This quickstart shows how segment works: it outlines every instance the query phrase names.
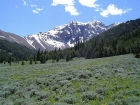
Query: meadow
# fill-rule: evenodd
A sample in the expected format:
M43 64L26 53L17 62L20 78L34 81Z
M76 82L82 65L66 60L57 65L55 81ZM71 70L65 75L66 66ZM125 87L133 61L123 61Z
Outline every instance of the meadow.
M29 62L25 62L25 65L21 65L21 62L17 64L13 62L11 67L7 64L0 64L0 105L140 105L140 59L136 58L135 59L133 55L129 54L128 55L124 55L102 58L94 59L74 58L72 61L66 62L64 60L60 60L60 62L56 62L52 63L51 61L47 61L46 64L34 64L30 65Z

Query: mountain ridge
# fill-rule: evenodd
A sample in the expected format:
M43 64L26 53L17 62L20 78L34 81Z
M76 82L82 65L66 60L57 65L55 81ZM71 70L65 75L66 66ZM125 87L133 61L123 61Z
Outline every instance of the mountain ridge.
M22 37L13 33L7 32L0 30L0 39L2 39L7 40L11 42L15 42L17 43L25 46L32 49L39 50L37 49L52 51L50 50L54 50L55 48L59 49L57 48L63 49L73 47L76 43L78 41L82 42L86 42L87 41L95 36L99 35L100 34L113 27L118 25L120 23L115 23L107 26L102 22L95 20L92 21L83 23L83 22L76 21L72 21L66 24L55 27L51 30L44 32L40 32L35 34L31 34L24 37Z
M4 30L0 30L0 39L2 39L6 40L10 42L15 42L19 44L23 45L29 48L32 48L23 37L20 36L13 33L2 31Z
M119 23L112 24L108 26L107 26L103 23L99 21L95 20L90 22L84 23L76 21L72 21L67 24L61 25L54 28L53 29L46 32L40 32L36 34L32 34L24 37L25 39L33 48L37 49L41 48L39 49L46 50L44 49L50 50L54 50L55 48L59 48L63 49L73 47L78 39L79 40L82 42L85 42L90 39L97 35L98 35L113 27L118 25Z

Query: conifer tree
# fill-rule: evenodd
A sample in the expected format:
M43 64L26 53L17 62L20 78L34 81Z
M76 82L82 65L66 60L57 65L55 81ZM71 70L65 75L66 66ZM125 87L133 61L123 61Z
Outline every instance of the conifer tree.
M21 65L25 65L24 61L22 59L22 61Z
M0 62L3 63L3 58L1 58Z
M12 57L10 54L8 61L8 62L11 67Z
M41 60L40 59L40 48L37 53L37 61Z
M66 58L66 62L69 62L70 58L69 53L67 53Z
M33 62L33 59L31 55L30 60L30 64L34 63Z
M37 61L35 56L34 59L35 64L37 64Z
M59 56L57 54L56 61L59 62Z
M46 55L45 54L41 54L40 59L40 63L42 64L46 63Z

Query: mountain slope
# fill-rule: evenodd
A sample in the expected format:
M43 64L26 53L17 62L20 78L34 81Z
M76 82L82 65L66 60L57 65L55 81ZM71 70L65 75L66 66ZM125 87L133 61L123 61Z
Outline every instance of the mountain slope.
M29 45L31 44L28 44L26 40L24 38L12 33L2 31L1 29L0 31L0 39L6 40L11 42L15 42L24 46L26 46L30 48L31 48L33 47Z
M80 42L84 42L105 31L119 24L112 24L108 26L105 26L102 22L96 21L94 21L86 23L72 21L72 22L69 23L61 26L59 26L47 32L41 32L37 34L27 35L29 36L24 37L27 42L33 47L36 49L40 49L39 48L43 50L45 49L49 50L53 50L55 48L60 48L62 49L72 47L74 46L79 39Z
M0 39L0 59L4 59L2 60L7 61L9 56L9 55L13 55L12 56L14 59L25 60L29 58L30 56L35 54L36 52L36 50L28 48L27 47L22 45L15 42L8 42L10 41Z
M87 58L93 58L104 57L118 55L132 53L134 53L136 49L137 50L140 45L140 17L139 19L133 20L128 21L117 26L113 28L112 28L101 34L86 42L84 47L83 50L85 50L84 56Z

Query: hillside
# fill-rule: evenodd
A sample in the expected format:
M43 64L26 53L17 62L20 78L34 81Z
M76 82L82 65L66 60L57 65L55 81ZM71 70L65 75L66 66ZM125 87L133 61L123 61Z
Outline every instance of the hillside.
M6 40L1 40L0 38L0 59L1 63L3 61L8 61L8 58L11 54L13 58L13 61L22 60L26 60L27 59L32 55L36 54L36 50L35 50L28 48L27 47L22 45L15 42L10 42Z
M29 48L32 48L33 50L32 45L31 47L29 43L28 45L28 42L22 37L13 33L7 32L0 30L0 39L6 40L10 42L15 42L21 45L25 46Z
M78 57L85 57L86 59L97 58L112 56L126 54L137 52L140 53L139 47L140 45L140 19L135 19L137 20L132 20L125 22L127 23L122 23L117 26L106 31L99 35L94 37L88 41L84 43L80 42L82 41L77 41L76 46L75 44L74 48L67 49L62 51L57 51L58 55L62 55L61 54L66 57L67 55L71 58ZM50 56L52 54L53 52L50 52Z
M61 61L57 63L50 63L50 61L47 61L46 64L29 65L21 66L21 62L16 66L8 66L8 64L0 64L0 80L1 78L0 87L0 104L3 105L11 104L12 105L22 105L20 104L29 105L86 105L140 105L140 78L139 80L140 72L140 60L132 56L134 55L122 55L120 56L109 57L97 59L86 59L81 58L76 59L76 58L69 62Z

